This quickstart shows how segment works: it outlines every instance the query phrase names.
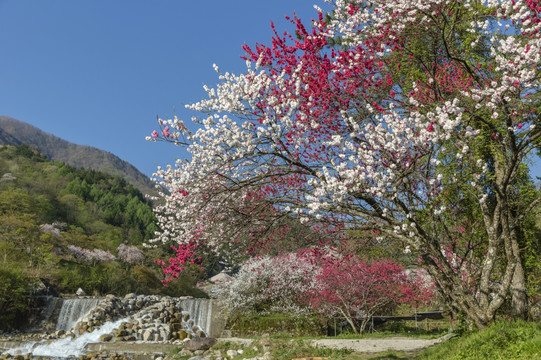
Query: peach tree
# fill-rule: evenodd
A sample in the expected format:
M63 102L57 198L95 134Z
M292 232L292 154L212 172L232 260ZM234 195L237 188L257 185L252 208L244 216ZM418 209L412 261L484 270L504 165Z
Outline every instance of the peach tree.
M328 0L308 27L298 18L290 19L294 33L276 33L269 45L245 46L246 72L237 75L216 69L220 82L215 88L205 88L209 97L187 107L200 114L192 118L198 127L193 133L181 119L159 120L161 130L153 132L149 140L165 140L187 148L192 157L157 171L156 180L168 189L156 211L162 231L155 241L186 243L195 239L220 248L277 232L275 219L285 216L294 218L312 228L371 230L382 239L393 238L419 258L453 311L461 312L480 328L487 326L507 300L517 316L525 316L529 310L520 247L523 220L541 200L538 196L523 196L520 180L527 176L527 156L540 148L539 103L541 52L541 4L536 0Z

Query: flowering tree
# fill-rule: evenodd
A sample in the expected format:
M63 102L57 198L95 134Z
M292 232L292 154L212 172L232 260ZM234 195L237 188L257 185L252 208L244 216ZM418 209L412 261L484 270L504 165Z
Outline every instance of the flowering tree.
M298 18L292 19L296 36L275 34L271 46L246 47L247 72L239 75L220 73L221 83L214 89L206 88L209 98L187 107L205 114L193 120L201 126L192 134L180 119L160 120L161 130L148 137L187 146L192 158L158 171L156 176L171 193L162 194L165 204L157 209L163 231L158 240L185 242L204 232L215 244L240 238L254 227L239 227L238 213L254 193L256 206L272 206L277 216L288 215L309 225L325 222L336 226L376 231L381 238L392 237L419 256L452 309L463 313L480 328L486 326L509 297L516 313L523 316L528 310L519 246L522 219L541 199L522 200L517 179L524 174L526 155L540 147L541 129L537 115L539 103L539 68L541 61L540 4L533 0L372 0L334 0L328 13L319 10L319 18L307 29ZM456 229L455 224L470 220L465 232ZM463 269L470 271L468 284L463 282ZM237 236L223 236L226 229Z
M82 261L82 262L94 264L98 262L114 261L117 258L109 252L101 249L96 249L90 250L73 245L69 245L67 248L68 252L75 257L78 261Z
M195 265L202 269L202 257L197 255L196 251L197 245L195 242L181 243L176 247L171 244L171 248L175 251L175 257L168 259L169 265L166 266L166 263L160 259L154 261L162 267L163 272L166 277L162 282L167 286L168 283L179 277L182 271L188 266Z
M400 304L417 304L430 302L433 294L430 284L425 284L421 277L408 277L402 267L388 260L379 260L368 262L355 257L347 257L342 259L331 258L323 264L315 280L315 285L308 295L311 306L327 315L344 317L356 333L363 333L366 327L374 315L389 312ZM357 319L361 320L358 327L356 322Z
M141 264L144 259L144 254L140 249L135 246L129 246L124 244L120 244L117 249L118 258L122 261L129 264Z
M323 254L316 251L304 251L273 257L267 256L250 260L243 265L232 281L219 284L213 295L222 301L224 308L233 313L259 311L278 311L299 314L309 311L308 304L303 299L315 286L315 278L319 271L319 264Z

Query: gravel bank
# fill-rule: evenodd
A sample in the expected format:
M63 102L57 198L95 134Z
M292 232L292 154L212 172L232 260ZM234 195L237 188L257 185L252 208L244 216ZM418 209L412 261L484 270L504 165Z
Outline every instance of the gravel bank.
M373 353L382 352L390 350L395 351L401 351L408 352L421 350L423 349L447 340L454 336L454 334L448 334L436 339L415 339L404 337L396 337L377 339L326 339L312 340L311 345L318 347L324 347L338 349L350 349L356 352Z

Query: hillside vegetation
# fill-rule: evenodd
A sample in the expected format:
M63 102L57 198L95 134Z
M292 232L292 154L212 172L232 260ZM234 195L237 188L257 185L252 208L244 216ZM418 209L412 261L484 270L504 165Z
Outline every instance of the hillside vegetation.
M114 293L120 295L131 292L152 294L157 293L201 295L191 286L195 280L189 275L165 288L161 283L160 268L154 264L153 259L167 256L167 251L160 249L141 252L142 243L152 237L157 228L151 206L139 190L121 178L93 170L77 169L60 162L51 162L39 151L26 145L0 147L0 323L8 327L28 309L37 279L43 279L61 293L74 293L79 287L91 295Z
M45 132L27 123L5 116L0 116L0 144L18 146L16 145L27 144L38 149L50 160L63 162L77 168L91 169L122 177L145 193L154 193L154 185L147 176L142 173L131 164L106 151L89 146L77 145Z

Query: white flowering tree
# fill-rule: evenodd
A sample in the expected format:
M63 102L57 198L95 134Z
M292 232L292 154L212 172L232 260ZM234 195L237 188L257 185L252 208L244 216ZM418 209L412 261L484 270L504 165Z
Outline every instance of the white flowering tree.
M318 252L305 251L297 253L291 253L273 257L267 256L252 259L242 265L238 272L231 281L220 283L213 295L222 301L222 307L232 314L256 312L286 312L294 314L305 314L310 312L307 296L315 289L315 280L320 271L319 256Z
M117 249L118 258L122 261L128 264L141 264L144 259L144 252L135 246L129 246L125 244L120 244Z
M515 313L522 316L528 311L519 245L522 220L541 199L520 197L519 179L525 175L527 155L540 147L541 131L538 120L541 54L541 5L532 0L347 0L329 1L330 11L319 10L319 18L307 29L298 18L292 19L296 36L275 34L270 46L245 47L247 71L239 75L218 72L221 83L214 89L207 89L208 98L187 107L202 113L193 119L200 127L192 134L180 119L160 120L161 132L155 131L149 140L165 140L187 147L192 158L160 170L155 175L170 192L162 195L165 204L156 209L163 232L156 240L185 242L199 236L216 245L243 237L257 222L249 221L246 227L237 226L246 203L255 194L257 206L272 206L275 215L294 217L307 224L330 223L334 227L366 229L397 240L420 258L453 310L462 312L479 327L486 326L506 300L511 299Z
M112 261L116 260L116 257L109 252L101 249L97 249L90 250L73 245L69 245L67 248L68 252L75 257L76 260L94 265L99 262L103 262Z

